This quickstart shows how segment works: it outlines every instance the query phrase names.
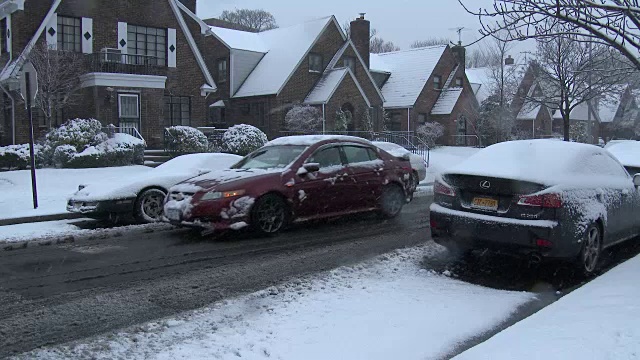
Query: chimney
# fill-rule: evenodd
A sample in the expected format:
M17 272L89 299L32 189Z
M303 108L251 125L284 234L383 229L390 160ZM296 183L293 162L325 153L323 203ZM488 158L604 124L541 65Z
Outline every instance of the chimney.
M189 10L195 14L196 12L196 0L179 0L182 4L186 6Z
M466 60L466 49L458 43L458 44L451 47L451 49L456 59L458 65L462 67L463 69L465 68Z
M505 61L505 65L514 65L515 61L511 56L512 55L508 55L506 59L503 61Z
M356 49L364 61L368 69L370 66L370 22L367 20L365 20L365 13L360 13L360 16L350 23L350 38L353 42Z

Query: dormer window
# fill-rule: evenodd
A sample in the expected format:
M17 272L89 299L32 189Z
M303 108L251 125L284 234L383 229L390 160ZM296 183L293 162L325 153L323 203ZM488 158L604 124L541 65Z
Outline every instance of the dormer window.
M228 69L227 64L227 60L228 59L224 58L223 59L219 59L217 65L217 69L218 77L217 75L218 81L219 83L223 83L227 81Z
M318 72L318 73L322 72L323 68L323 59L322 55L313 53L309 54L309 72Z
M346 67L350 68L353 73L355 74L356 68L355 66L356 64L355 58L351 56L345 56L343 60L343 65Z
M436 90L440 90L442 87L442 77L439 75L434 75L433 80L433 88Z

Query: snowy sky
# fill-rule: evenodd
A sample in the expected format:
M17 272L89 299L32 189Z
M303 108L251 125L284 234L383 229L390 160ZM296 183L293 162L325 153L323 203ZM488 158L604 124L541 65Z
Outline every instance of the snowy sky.
M236 8L261 8L272 13L280 26L287 26L324 16L335 15L340 24L356 18L360 12L366 12L366 17L371 21L372 25L385 40L392 41L403 49L409 48L411 43L417 40L435 37L446 37L453 41L457 41L457 35L453 27L464 27L468 29L463 32L463 43L468 43L478 38L479 20L471 15L467 14L457 0L323 0L315 2L284 0L198 0L198 15L203 18L216 17L224 10L232 10ZM473 4L473 8L491 6L493 0L466 0L466 5ZM520 45L518 51L522 51Z

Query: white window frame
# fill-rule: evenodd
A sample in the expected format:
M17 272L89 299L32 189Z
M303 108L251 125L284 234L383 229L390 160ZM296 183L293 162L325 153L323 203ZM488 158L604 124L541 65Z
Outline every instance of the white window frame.
M138 94L122 93L124 94L118 94L118 109L119 119L135 119L140 120L140 95ZM122 113L122 99L126 97L132 98L136 98L136 103L137 117L124 117Z

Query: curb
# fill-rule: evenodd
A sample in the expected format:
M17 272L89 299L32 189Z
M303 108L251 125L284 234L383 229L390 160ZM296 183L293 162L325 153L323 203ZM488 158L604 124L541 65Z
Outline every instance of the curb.
M41 222L63 220L68 220L86 217L81 214L69 213L64 213L62 214L58 214L35 216L18 218L4 219L0 219L0 226L15 225L20 224Z

